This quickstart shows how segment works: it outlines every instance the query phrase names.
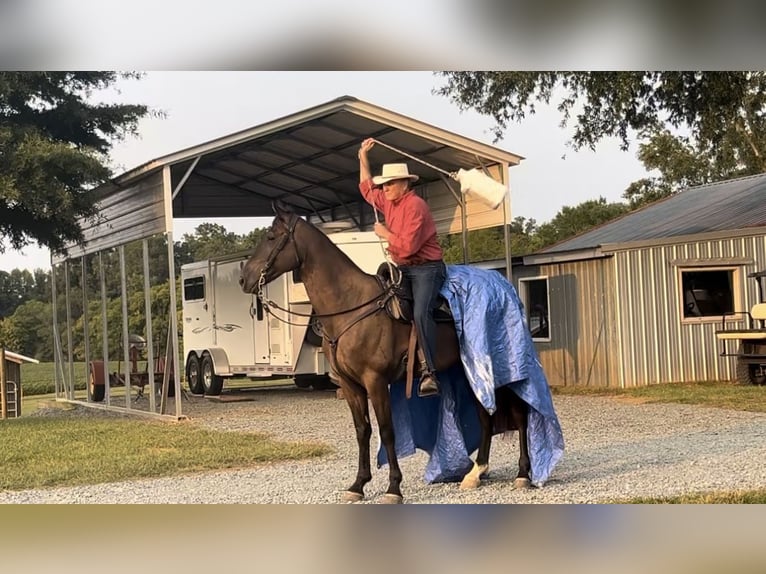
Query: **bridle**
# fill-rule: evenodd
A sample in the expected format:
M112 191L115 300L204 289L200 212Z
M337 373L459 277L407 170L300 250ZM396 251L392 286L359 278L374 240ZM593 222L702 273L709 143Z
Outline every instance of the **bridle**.
M373 303L377 304L358 317L357 317L342 329L336 337L330 337L321 325L322 336L334 349L340 336L361 320L385 308L386 304L394 295L393 289L385 289L370 299L351 308L336 312L324 314L304 313L284 308L268 298L262 289L266 283L265 278L266 274L288 242L292 242L298 267L303 264L294 237L294 232L300 217L293 213L287 227L287 233L281 236L269 255L261 271L257 284L256 295L266 306L267 311L278 320L287 324L301 326L307 325L290 322L267 309L272 307L290 315L309 317L316 319L338 316L362 309Z

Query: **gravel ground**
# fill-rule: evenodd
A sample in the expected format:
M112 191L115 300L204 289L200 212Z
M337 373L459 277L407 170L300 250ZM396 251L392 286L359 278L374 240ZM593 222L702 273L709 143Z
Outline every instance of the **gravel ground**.
M564 435L565 453L545 487L521 491L511 489L517 469L517 437L494 439L490 472L481 489L469 492L459 491L457 484L426 485L423 480L427 454L419 452L400 461L404 477L402 488L406 503L603 503L626 497L675 495L700 491L748 489L766 487L766 414L669 404L634 404L613 398L553 396ZM338 503L340 494L353 480L356 471L357 449L348 406L332 392L303 391L292 387L254 391L231 397L251 400L215 402L197 396L184 401L183 408L193 424L221 430L266 432L279 439L320 441L330 444L336 451L320 459L271 464L242 470L205 473L169 478L137 480L89 486L0 493L0 503L143 503ZM387 487L387 467L373 470L373 481L366 487L367 500L375 503ZM104 412L80 407L74 410L45 409L39 416L104 416ZM372 451L378 440L373 434Z

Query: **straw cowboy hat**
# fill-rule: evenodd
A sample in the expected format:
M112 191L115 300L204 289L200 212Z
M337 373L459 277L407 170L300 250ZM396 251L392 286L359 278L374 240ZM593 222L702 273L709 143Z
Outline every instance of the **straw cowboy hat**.
M382 167L382 172L380 176L373 177L373 183L376 185L381 185L386 182L399 179L408 179L414 182L418 180L419 176L409 173L407 164L403 163L396 163L392 164L384 164Z

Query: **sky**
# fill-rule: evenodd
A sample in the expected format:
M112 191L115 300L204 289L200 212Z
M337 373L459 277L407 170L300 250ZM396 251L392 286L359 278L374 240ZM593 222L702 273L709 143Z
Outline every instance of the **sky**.
M542 223L553 218L562 207L601 197L611 202L622 201L622 193L632 181L648 175L637 157L635 143L628 152L621 151L616 138L604 139L594 151L587 149L575 152L568 144L574 128L560 127L561 117L553 101L550 106L537 105L537 113L509 126L501 140L495 142L492 130L494 121L473 111L462 111L446 97L434 95L433 90L446 82L430 71L316 72L228 71L147 72L140 80L121 80L106 92L94 95L94 99L110 102L139 103L164 112L165 118L144 118L139 125L139 135L114 145L111 155L115 173L121 173L153 159L347 95L522 156L525 160L510 170L512 217L521 216ZM0 256L0 270L49 268L49 252L33 244L19 252L9 249ZM245 233L269 223L265 219L214 220L235 233ZM175 238L179 239L204 220L175 220Z

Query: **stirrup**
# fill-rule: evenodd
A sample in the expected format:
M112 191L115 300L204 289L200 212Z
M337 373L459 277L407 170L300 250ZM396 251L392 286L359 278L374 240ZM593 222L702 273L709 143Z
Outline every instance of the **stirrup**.
M418 397L424 398L439 395L439 389L438 382L434 374L429 372L427 372L421 377L418 389Z

